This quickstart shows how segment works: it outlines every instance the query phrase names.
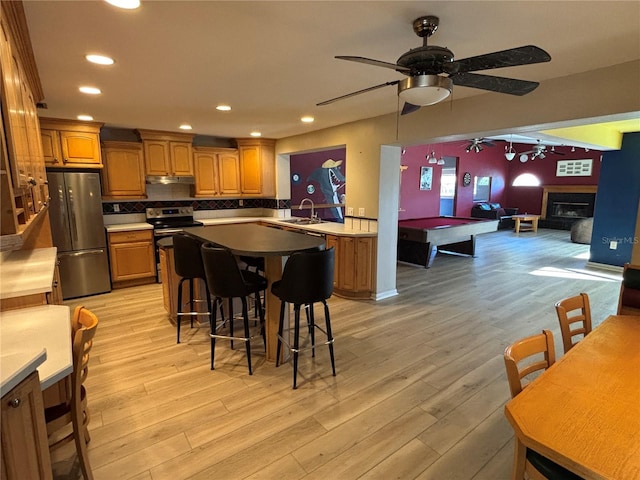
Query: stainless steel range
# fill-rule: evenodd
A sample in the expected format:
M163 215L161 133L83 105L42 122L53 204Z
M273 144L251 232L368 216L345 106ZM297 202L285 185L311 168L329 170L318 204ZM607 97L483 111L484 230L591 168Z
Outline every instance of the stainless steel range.
M204 223L194 220L193 214L193 207L187 206L181 206L177 207L153 208L146 208L146 221L153 225L153 229L155 248L155 257L157 268L157 280L160 284L161 272L159 260L159 249L157 242L163 238L172 237L173 234L181 232L185 228L198 226L202 226Z

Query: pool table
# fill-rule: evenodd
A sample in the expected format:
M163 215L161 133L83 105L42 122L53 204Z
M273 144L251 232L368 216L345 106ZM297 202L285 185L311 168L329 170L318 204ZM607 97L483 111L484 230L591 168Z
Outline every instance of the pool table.
M424 266L426 268L430 268L438 251L445 251L472 256L475 254L475 235L497 231L499 221L464 217L440 216L398 221L398 260Z

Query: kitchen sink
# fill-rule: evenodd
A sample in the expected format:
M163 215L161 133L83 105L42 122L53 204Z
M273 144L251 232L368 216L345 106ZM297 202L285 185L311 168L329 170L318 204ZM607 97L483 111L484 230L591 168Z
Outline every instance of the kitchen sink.
M291 218L282 220L283 222L296 225L313 225L322 223L326 223L326 221L319 219L306 218L298 217L295 217Z

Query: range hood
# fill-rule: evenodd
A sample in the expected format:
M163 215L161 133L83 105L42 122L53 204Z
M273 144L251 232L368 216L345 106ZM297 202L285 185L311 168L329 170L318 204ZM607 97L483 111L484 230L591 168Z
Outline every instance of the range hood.
M195 180L193 176L146 176L146 183L149 184L194 184Z

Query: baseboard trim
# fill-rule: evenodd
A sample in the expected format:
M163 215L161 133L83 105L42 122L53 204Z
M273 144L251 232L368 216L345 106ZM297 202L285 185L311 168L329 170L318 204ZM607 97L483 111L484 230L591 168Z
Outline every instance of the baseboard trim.
M394 290L390 290L383 292L379 292L374 294L373 299L376 301L378 301L398 295L398 293L397 289L392 289Z
M620 273L622 273L623 269L623 267L593 262L588 261L586 265L588 267L590 267L603 270L612 271Z

